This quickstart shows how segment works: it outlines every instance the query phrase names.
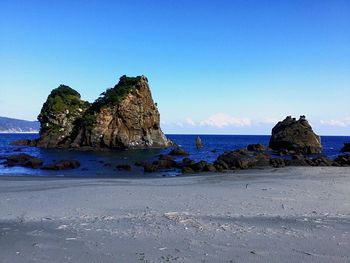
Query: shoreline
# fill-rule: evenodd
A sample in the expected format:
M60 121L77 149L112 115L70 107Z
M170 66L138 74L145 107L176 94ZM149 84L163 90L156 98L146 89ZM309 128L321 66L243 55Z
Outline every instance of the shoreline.
M281 169L247 170L234 173L158 178L87 178L0 177L0 236L0 262L60 262L64 261L81 262L163 262L169 261L178 262L293 262L297 261L318 262L348 262L350 258L350 235L349 231L350 219L350 167L289 167Z

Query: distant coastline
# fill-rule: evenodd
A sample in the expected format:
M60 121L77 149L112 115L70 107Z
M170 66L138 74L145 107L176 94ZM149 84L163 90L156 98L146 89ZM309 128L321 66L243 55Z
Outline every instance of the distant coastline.
M0 134L37 134L40 132L38 131L0 131Z
M15 118L3 117L0 116L0 133L3 134L12 134L19 133L17 134L24 133L38 133L40 128L40 125L38 121L31 121L16 119Z

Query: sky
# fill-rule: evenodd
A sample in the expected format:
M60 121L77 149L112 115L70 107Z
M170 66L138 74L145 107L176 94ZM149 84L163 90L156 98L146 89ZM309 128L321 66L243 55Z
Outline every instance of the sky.
M148 77L153 97L158 106L161 116L161 126L166 133L225 134L269 134L275 123L289 115L296 117L305 115L317 133L323 135L350 135L350 0L161 0L70 1L0 0L0 116L35 120L50 91L63 83L79 91L83 99L93 102L105 89L114 86L122 75L134 76L143 75Z

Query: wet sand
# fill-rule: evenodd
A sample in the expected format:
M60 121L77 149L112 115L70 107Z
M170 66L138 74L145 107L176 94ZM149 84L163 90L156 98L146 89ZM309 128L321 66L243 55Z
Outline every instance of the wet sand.
M322 167L294 168L243 171L235 173L204 175L185 177L150 179L85 179L6 177L0 177L0 262L186 262L350 262L350 168Z

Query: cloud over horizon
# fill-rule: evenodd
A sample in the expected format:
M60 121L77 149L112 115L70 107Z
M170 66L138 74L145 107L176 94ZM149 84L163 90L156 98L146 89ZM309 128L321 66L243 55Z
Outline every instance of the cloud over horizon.
M350 116L348 117L347 117L336 119L324 120L320 120L320 123L323 125L332 126L341 127L345 127L350 126Z
M162 126L166 132L175 133L202 133L206 131L205 133L224 134L269 134L274 126L284 118L271 117L267 117L260 119L254 119L247 117L242 118L221 112L216 112L205 118L197 120L191 117L188 117L182 120L171 122L162 121ZM330 134L348 134L348 130L350 130L350 117L344 117L336 119L327 119L321 120L309 119L309 121L316 133L323 134L329 134L327 127L334 127L334 132Z

